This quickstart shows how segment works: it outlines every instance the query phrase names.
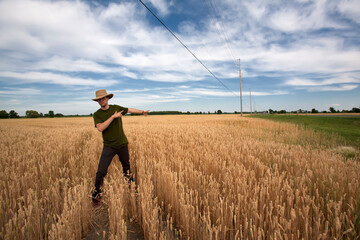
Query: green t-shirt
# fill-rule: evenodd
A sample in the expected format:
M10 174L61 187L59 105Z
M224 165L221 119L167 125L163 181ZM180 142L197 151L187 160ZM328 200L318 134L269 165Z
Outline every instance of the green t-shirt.
M115 147L120 147L124 146L128 144L128 141L123 130L122 119L123 118L115 118L107 128L102 132L103 140L104 145L107 146L117 148ZM128 108L125 108L121 106L115 105L109 105L109 108L106 110L102 110L101 108L95 112L93 116L95 124L95 128L97 123L102 123L112 116L115 112L116 111L118 112L123 111L122 114L124 115L128 112Z

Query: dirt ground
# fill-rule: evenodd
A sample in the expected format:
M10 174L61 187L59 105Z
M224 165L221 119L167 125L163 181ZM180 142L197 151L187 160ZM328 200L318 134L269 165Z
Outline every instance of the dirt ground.
M82 239L85 240L105 240L109 239L109 218L108 207L104 204L102 204L102 206L96 209L94 209L94 212L93 217L90 222L90 229L86 236ZM140 226L137 222L133 221L130 220L132 219L128 219L127 226L127 239L130 240L143 240L144 236L142 230Z

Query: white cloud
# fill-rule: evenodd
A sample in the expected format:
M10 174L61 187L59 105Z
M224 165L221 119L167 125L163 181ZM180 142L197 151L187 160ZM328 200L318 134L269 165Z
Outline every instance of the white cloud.
M337 76L337 77L321 79L316 79L296 78L285 81L285 85L292 86L297 89L301 89L306 90L309 92L313 92L320 91L318 92L331 91L350 91L355 89L359 87L360 82L360 78L353 77L353 74L344 73Z
M36 63L32 68L38 70L50 70L54 71L73 72L87 72L108 73L115 70L114 69L108 68L93 61L85 59L80 59L74 60L67 58L55 56L54 57L44 60L41 61Z
M240 93L239 92L235 92L225 91L221 89L217 89L199 88L192 88L194 89L181 90L176 93L182 95L182 96L195 97L211 96L212 97L240 97ZM280 95L284 95L289 93L286 91L276 91L266 92L252 91L251 94L253 96L259 96ZM245 91L243 91L242 94L244 96L249 96L251 92Z
M358 48L346 44L342 35L333 35L329 36L315 33L296 35L298 31L304 32L326 28L331 28L335 29L344 28L344 24L331 18L329 12L335 9L333 5L328 6L326 1L308 1L297 5L292 2L272 1L258 1L246 2L244 7L243 2L227 0L228 5L224 7L221 2L215 3L228 10L223 12L226 29L229 34L234 55L242 59L242 69L249 77L264 76L276 73L280 76L285 76L290 74L323 73L335 74L346 71L358 71L360 67L360 52ZM210 39L206 43L207 47L201 49L198 56L206 56L207 51L211 53L211 58L207 58L212 71L214 66L220 68L215 71L221 73L228 73L230 78L236 78L236 68L230 63L234 60L229 55L225 42L220 43L213 39L219 39L214 29L212 34L206 31L203 39ZM279 27L295 35L286 36L268 29L268 25L274 27L270 20L277 17L284 19L279 22ZM255 6L260 6L266 10L259 9L260 13L245 12ZM217 61L226 62L230 65L213 65ZM241 21L233 16L240 16L242 16ZM253 69L248 72L248 68Z
M140 5L131 3L111 4L106 8L102 7L91 9L83 2L11 1L5 0L0 3L0 23L2 27L0 44L3 48L16 50L20 47L31 59L35 59L34 70L91 71L100 73L119 72L128 77L146 79L147 75L152 80L157 80L175 82L181 81L178 71L194 77L182 78L186 81L202 79L208 75L203 67L161 26L151 27L144 19L145 10L138 11ZM344 52L337 46L330 46L326 43L318 44L328 38L295 39L292 44L285 46L274 45L269 48L267 44L275 38L261 28L272 22L280 29L287 31L295 31L299 29L316 29L333 25L326 15L326 5L324 1L317 1L303 8L297 8L289 4L279 7L280 2L253 1L244 5L236 1L226 1L230 4L225 8L234 12L250 10L250 15L261 20L257 25L249 24L247 29L243 29L245 22L223 16L225 30L230 40L235 57L240 57L245 61L255 61L254 65L248 65L259 72L276 71L323 72L330 71L352 71L359 68L359 50L353 49ZM213 27L204 28L201 32L190 23L186 25L187 35L178 35L209 67L217 76L233 78L237 76L237 69L224 41L220 39ZM172 4L163 0L159 1L153 0L152 4L166 12ZM120 65L119 69L107 67L99 62ZM245 35L247 42L240 41L239 36ZM224 7L223 3L218 2L218 8ZM279 9L271 14L270 8ZM12 14L16 10L20 14ZM23 71L22 65L18 68ZM135 73L140 71L146 74ZM230 11L227 15L233 15Z
M193 98L185 97L161 95L151 94L153 95L132 95L132 97L131 98L127 97L120 97L114 98L113 102L121 103L121 105L125 106L129 106L133 107L142 106L142 107L146 106L150 104L162 103L179 102L189 101Z
M18 108L21 107L29 103L29 99L42 95L49 95L43 91L43 90L35 88L21 88L23 87L17 88L10 87L6 87L0 90L0 97L1 101L5 103L4 106L10 110L10 108L14 108L15 105L17 109Z
M299 24L306 18L305 16L301 16L299 12L297 10L293 9L286 9L275 12L273 15L270 22L273 28L283 31L287 32L291 32L301 30L305 29L304 28L303 24ZM310 26L306 26L307 29Z
M0 19L2 35L2 47L13 50L20 49L24 50L24 46L28 53L37 56L50 53L54 51L63 51L65 54L68 49L75 51L77 46L79 50L84 50L90 55L92 50L85 47L89 44L93 45L101 38L101 34L99 37L100 27L93 17L92 13L87 5L79 1L72 2L64 1L53 2L41 1L13 1L5 0L0 3Z
M72 77L67 75L50 73L36 72L17 73L15 72L0 72L0 77L7 79L9 78L14 79L19 83L23 82L24 83L33 83L56 84L69 86L74 85L82 85L86 86L90 85L94 87L104 87L112 85L119 81L113 80L103 80L87 79Z
M275 90L277 91L265 92L256 92L258 91L251 92L251 95L256 96L268 96L281 95L285 95L289 94L289 91L279 90ZM250 95L249 93L248 95Z
M359 85L340 85L338 86L322 86L320 87L316 86L309 88L307 88L307 91L311 92L324 91L350 91L355 89L359 87Z
M120 93L118 94L126 93L143 92L166 92L177 91L183 89L189 89L190 87L191 86L187 86L183 85L184 86L168 87L161 87L149 88L131 89L126 89L110 91L113 93Z
M179 82L198 81L200 81L204 79L204 77L198 76L195 75L197 74L190 75L192 74L185 74L180 72L174 73L169 73L165 72L163 73L152 73L144 74L142 77L145 79L153 81L164 82L170 82L174 83Z
M36 95L43 94L43 92L41 89L31 88L11 88L7 87L2 90L0 90L0 95L4 95L21 96Z
M123 2L125 3L119 4L112 3L106 8L101 8L100 11L98 18L99 18L100 22L108 22L122 29L125 29L130 26L124 26L123 22L127 22L130 19L132 19L136 17L137 5L127 2Z
M300 3L292 2L280 3L272 4L272 7L277 10L267 12L269 13L266 20L266 25L272 28L285 32L293 33L294 32L303 32L321 29L322 28L343 28L346 26L344 24L334 21L328 15L329 11L333 11L332 4L329 4L327 0L318 0L314 1L297 1ZM283 6L278 6L281 4Z
M91 60L84 59L80 59L72 60L72 59L55 56L52 58L38 62L27 68L34 70L45 70L65 72L80 72L103 73L117 73L123 76L129 77L134 79L137 78L137 74L128 70L128 69L122 66L111 66L111 67L100 64Z
M357 71L360 69L360 50L356 49L343 50L340 42L336 39L325 41L321 38L317 39L314 39L296 42L289 47L277 45L272 46L268 49L248 49L244 54L245 61L253 61L248 65L260 72L273 71L283 72L312 73L324 73L329 74L333 73Z
M29 61L19 62L17 69L11 71L24 71L24 68L38 71L45 70L61 71L65 72L84 71L101 73L118 72L127 77L134 78L149 76L150 80L176 82L202 79L207 74L204 68L164 29L160 26L154 28L144 21L145 11L139 11L139 5L130 3L118 4L110 4L108 8L100 7L94 10L90 8L83 2L62 2L12 1L6 0L1 3L0 25L2 25L0 47L17 52L21 51L24 55L23 59ZM152 1L164 14L173 3L164 1ZM207 59L211 61L227 58L225 53L220 46L216 46L217 58ZM115 64L122 66L117 69L106 67L99 62L107 64ZM183 72L189 76L182 77L174 72ZM144 75L140 75L135 71L146 71ZM209 46L207 51L215 50L213 46ZM197 40L187 39L187 42L197 42ZM5 65L7 60L4 58L1 62ZM20 14L9 14L15 11ZM34 63L29 66L30 59Z
M360 85L360 80L358 79L353 78L345 76L343 77L333 78L322 80L317 80L303 79L297 78L289 80L288 79L285 83L286 85L297 86L322 86L338 84L353 83L359 83Z
M17 99L11 99L7 101L7 104L13 105L17 106L16 105L24 104L23 103L21 100Z
M341 14L343 14L343 16L352 20L358 23L360 23L360 2L357 0L345 0L338 3L338 9Z
M360 86L357 84L338 84L333 83L329 84L326 84L325 81L319 83L309 80L296 80L288 84L296 87L296 89L305 90L309 92L316 92L335 91L350 91L358 88Z
M220 97L218 96L227 97L233 97L234 95L235 94L229 91L215 90L208 89L194 88L196 89L183 90L178 92L178 94L190 96L195 97L209 96Z
M4 1L0 4L3 9L0 22L4 28L1 42L4 48L10 48L14 49L28 44L29 57L40 56L31 69L37 70L78 71L89 71L101 73L120 72L123 76L160 81L176 82L193 80L197 81L209 76L206 70L164 29L159 26L154 28L145 23L142 14L148 13L139 11L139 5L130 3L118 4L110 4L108 8L100 7L92 11L84 2L50 2L22 1ZM301 46L302 42L295 42L291 48L275 46L269 49L263 45L245 46L240 42L234 43L236 48L239 44L244 61L256 60L256 71L306 71L315 67L327 71L330 65L340 66L342 65L358 67L357 60L360 52L349 50L347 54L339 53L334 47L305 45ZM187 27L188 34L184 35L179 35L198 56L218 77L231 78L237 77L237 70L230 55L225 42L219 38L214 28L206 28L201 32L195 27ZM248 37L253 38L253 42L266 43L266 37L254 26L246 32ZM256 10L255 6L261 6L261 13L253 13L259 17L266 17L267 12L263 9L269 6L262 1L256 1L245 5L250 9ZM234 22L225 22L227 33L230 39L236 39L237 35L241 35L238 28L232 26L238 23ZM164 1L152 1L154 5L168 9L171 4ZM119 64L119 69L107 67L99 62ZM21 13L15 15L9 13L16 9ZM23 35L11 36L11 30ZM323 59L324 54L337 56ZM296 26L303 24L296 19ZM183 72L186 76L180 76L178 72ZM317 9L324 7L319 3ZM290 7L281 11L290 11ZM345 64L335 64L341 61ZM145 74L135 73L139 71ZM224 17L223 21L229 20Z
M252 16L259 20L260 19L266 14L266 4L265 6L263 2L255 1L251 1L253 2L244 2L244 4L247 9Z
M162 0L148 0L143 2L150 2L154 8L155 7L158 10L161 16L164 16L170 13L169 7L172 5L172 1Z

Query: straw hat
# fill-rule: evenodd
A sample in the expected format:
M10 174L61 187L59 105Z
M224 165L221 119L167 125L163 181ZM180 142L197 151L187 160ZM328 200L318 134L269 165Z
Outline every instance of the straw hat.
M104 97L108 97L110 100L113 96L113 94L112 93L108 94L107 93L105 89L99 89L101 90L97 90L96 93L96 98L92 99L93 101L97 101L97 100L102 98Z

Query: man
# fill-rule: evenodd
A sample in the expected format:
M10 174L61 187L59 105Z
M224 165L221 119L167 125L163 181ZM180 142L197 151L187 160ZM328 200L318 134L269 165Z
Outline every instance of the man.
M101 187L103 183L103 180L107 173L108 168L115 154L117 154L122 165L124 174L130 182L132 179L130 168L128 146L128 141L124 133L122 123L122 116L127 113L142 114L147 117L149 110L145 111L132 108L127 108L116 105L109 105L108 102L113 96L113 94L108 94L104 88L100 90L96 91L96 98L91 99L99 103L100 107L93 115L95 126L102 134L104 144L96 175L95 184L95 189L92 195L94 207L100 206L101 196Z

